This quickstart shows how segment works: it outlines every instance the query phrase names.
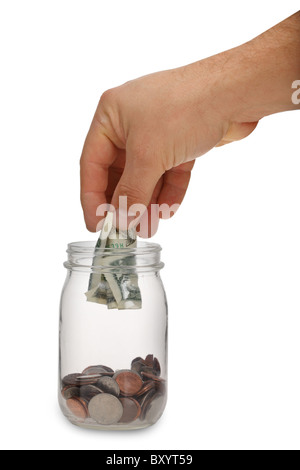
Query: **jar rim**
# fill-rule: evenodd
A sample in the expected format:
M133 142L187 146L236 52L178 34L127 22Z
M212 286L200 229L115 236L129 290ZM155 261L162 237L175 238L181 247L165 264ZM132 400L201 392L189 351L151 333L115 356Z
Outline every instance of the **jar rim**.
M116 249L112 248L96 249L95 245L95 241L81 241L77 242L72 242L68 244L67 253L76 253L89 254L94 255L98 250L105 255L112 254L116 254ZM151 242L143 242L138 240L136 247L132 247L120 248L117 250L119 254L138 254L140 255L145 254L158 253L162 251L161 245Z
M162 249L159 244L151 242L143 242L138 240L136 247L118 248L95 248L95 241L75 242L69 243L67 250L69 260L63 264L67 269L94 272L118 272L122 269L122 272L148 271L159 270L165 266L161 261L160 256ZM113 265L116 258L123 258L132 257L136 260L132 263L122 265L122 264ZM106 263L94 263L95 258L102 259L106 259ZM109 259L111 257L112 263L110 266Z

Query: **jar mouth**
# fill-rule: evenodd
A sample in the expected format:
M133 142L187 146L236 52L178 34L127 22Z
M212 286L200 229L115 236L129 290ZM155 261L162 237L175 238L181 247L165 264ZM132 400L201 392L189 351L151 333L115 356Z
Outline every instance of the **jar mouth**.
M110 248L98 249L95 248L96 244L94 241L83 241L79 242L73 242L68 245L67 253L74 253L91 254L93 257L98 251L106 255L112 254L116 255L116 250L118 254L135 254L139 255L144 254L157 253L161 252L162 249L160 245L155 243L149 242L145 242L137 241L137 247L133 248L129 247L125 248L118 248L118 251L114 248Z
M96 248L96 241L89 241L73 242L68 245L67 254L68 252L68 261L63 264L67 269L78 270L88 270L94 272L99 272L115 270L117 268L111 268L107 266L107 263L101 265L101 256L106 259L118 257L131 257L134 259L134 263L130 266L118 267L118 269L130 271L135 270L142 271L157 270L161 269L165 266L161 261L160 256L162 249L160 245L152 242L144 242L137 240L137 247L117 248ZM100 264L99 261L96 267L94 263L95 258L100 259Z

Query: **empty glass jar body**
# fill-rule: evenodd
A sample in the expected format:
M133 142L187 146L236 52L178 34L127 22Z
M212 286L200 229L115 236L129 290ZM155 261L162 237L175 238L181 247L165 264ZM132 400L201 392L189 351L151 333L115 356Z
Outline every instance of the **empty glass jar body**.
M68 271L61 298L60 331L59 401L62 412L74 424L88 428L117 430L142 428L152 425L162 416L167 400L167 342L168 320L166 296L160 276L160 270L163 266L160 260L161 249L159 245L148 243L139 243L135 249L125 248L117 251L105 248L103 262L101 256L95 264L94 251L94 244L90 242L73 243L68 246L68 261L64 264ZM125 301L119 299L118 295L126 297ZM115 298L110 298L112 291Z

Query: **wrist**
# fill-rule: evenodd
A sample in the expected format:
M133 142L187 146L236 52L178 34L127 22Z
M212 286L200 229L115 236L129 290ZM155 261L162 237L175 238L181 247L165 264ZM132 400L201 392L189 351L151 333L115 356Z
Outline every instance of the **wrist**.
M224 105L228 110L228 120L238 122L255 122L268 115L276 113L300 108L297 104L293 103L292 98L293 91L292 85L295 80L300 79L300 14L296 14L258 37L234 49L219 54L219 60L223 65L220 76L224 97Z

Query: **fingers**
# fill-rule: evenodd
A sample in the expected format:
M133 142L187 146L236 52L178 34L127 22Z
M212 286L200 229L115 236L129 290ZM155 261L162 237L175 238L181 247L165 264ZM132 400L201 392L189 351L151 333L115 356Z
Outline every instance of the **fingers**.
M190 180L191 176L191 172L194 166L195 160L185 163L166 172L164 176L164 183L162 189L158 198L158 203L160 206L165 205L165 210L160 210L160 218L166 219L172 217L182 202L186 193Z
M108 183L108 169L116 159L118 155L118 150L114 145L102 132L97 124L93 121L89 132L86 139L82 154L80 163L81 191L81 202L84 214L85 222L88 230L94 233L97 229L97 225L100 218L96 216L96 212L99 205L107 203L106 194Z
M140 219L137 228L137 234L142 238L150 238L154 236L157 232L159 225L159 217L158 198L160 193L163 186L163 175L158 182L153 193L151 201L146 211Z
M184 198L191 176L191 171L194 165L195 161L191 161L183 164L166 172L160 178L158 170L153 166L149 166L141 168L139 165L132 165L126 161L125 168L112 199L112 205L117 209L120 196L127 196L127 214L119 213L118 224L122 229L133 224L137 226L137 232L140 237L145 238L154 236L157 231L159 223L159 218L167 219L173 216L179 207Z
M190 174L195 162L188 162L170 170L163 174L160 166L155 159L144 154L139 157L130 152L118 149L93 123L85 143L81 159L81 201L87 228L92 232L96 231L100 220L97 209L102 204L111 203L114 208L118 209L121 195L127 197L127 208L129 216L139 214L139 219L142 223L142 216L145 211L143 220L148 220L148 228L145 229L146 225L141 223L140 237L152 237L158 229L158 218L170 218L175 212L174 205L179 206L183 199L190 179ZM164 205L164 210L151 210L151 204ZM127 227L129 222L126 215L126 221Z
M140 218L147 209L153 198L153 195L163 172L159 163L153 156L146 153L136 154L129 148L126 154L125 168L116 187L115 191L112 198L112 204L117 210L119 207L119 202L121 197L126 196L127 200L127 207L128 215L132 216L139 212Z
M159 223L159 219L167 219L173 216L179 207L184 198L191 176L191 171L195 162L193 161L181 165L166 172L160 179L156 186L148 209L141 218L137 228L139 236L143 238L149 238L155 235L158 229Z

